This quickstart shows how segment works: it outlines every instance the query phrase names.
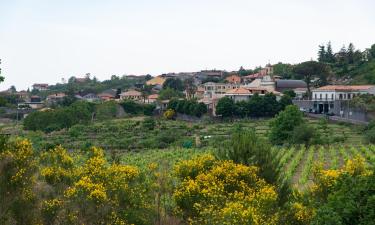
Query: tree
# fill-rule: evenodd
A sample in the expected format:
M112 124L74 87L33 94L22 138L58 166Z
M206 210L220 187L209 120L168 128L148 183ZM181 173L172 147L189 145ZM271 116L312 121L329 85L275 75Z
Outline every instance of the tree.
M353 64L354 62L355 47L354 46L351 42L348 47L347 54L347 60L349 64Z
M9 89L12 93L13 91L13 93L17 91L15 86L13 84Z
M292 70L293 66L290 64L285 64L280 62L274 65L273 66L273 73L280 76L284 79L291 79L294 75Z
M373 59L374 57L375 59L375 44L373 44L370 49L369 51Z
M323 64L315 61L306 61L295 66L293 70L296 74L297 78L303 79L306 82L308 95L310 96L311 90L311 83L313 79L314 78L318 78L323 81L326 81L328 72L329 72L327 67Z
M278 171L277 167L273 162L274 156L271 150L271 146L262 138L257 136L253 130L244 130L240 127L238 130L234 131L229 142L228 142L218 149L217 154L218 158L226 160L231 160L236 163L243 164L249 166L253 165L260 168L259 175L263 178L269 183L276 184L278 177Z
M348 59L347 50L344 44L343 46L340 50L336 55L338 65L346 68L345 69L345 71L348 63Z
M264 97L259 96L256 92L250 99L248 103L248 105L249 115L253 117L260 117L262 116L264 112L263 102L262 98Z
M293 104L292 99L289 95L285 94L281 97L281 98L279 102L280 108L280 110L284 110L288 105L292 105Z
M280 109L280 106L277 100L276 101L276 96L272 93L268 93L264 95L263 100L263 115L267 117L272 117L278 113Z
M296 96L296 92L295 94L294 90L287 90L282 93L285 95L287 95L291 98L295 98Z
M169 89L167 88L173 89L177 91L183 91L184 89L184 85L180 79L176 78L168 78L168 80L167 78L163 84L163 89Z
M174 98L179 98L181 95L181 93L180 93L174 89L170 88L168 88L161 90L159 93L159 100L166 100Z
M5 79L4 76L1 75L1 71L2 72L0 67L0 82L1 84L4 80ZM0 60L0 65L1 63L1 58Z
M224 97L220 99L219 100L216 107L216 113L217 115L221 115L224 118L228 117L232 117L235 115L236 109L235 104L233 100L227 97Z
M189 78L184 81L184 85L186 93L186 95L187 99L191 99L192 97L195 93L197 89L196 84L195 86L193 78Z
M316 136L317 136L317 132L315 128L309 125L302 123L294 128L292 136L292 143L297 144L303 144L308 147Z
M327 54L325 48L325 46L323 45L319 45L318 57L318 61L321 62L327 62L327 57L326 59Z
M291 141L294 128L303 123L304 123L302 111L301 113L296 105L290 105L285 108L285 110L280 112L270 123L270 131L269 138L272 144L280 145Z
M335 58L333 52L330 40L327 45L326 55L325 59L326 57L326 62L329 63L333 63L335 62Z

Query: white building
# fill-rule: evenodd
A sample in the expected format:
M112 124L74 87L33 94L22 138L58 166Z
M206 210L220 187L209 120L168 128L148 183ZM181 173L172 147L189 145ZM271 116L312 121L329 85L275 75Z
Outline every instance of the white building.
M336 115L338 111L340 115L343 114L343 103L353 98L358 95L364 94L368 94L375 95L375 85L328 85L312 90L312 100L313 104L312 108L314 109L316 113L329 113L334 112Z
M324 100L328 101L343 100L347 100L351 99L355 96L361 94L370 94L374 95L375 93L375 85L349 85L351 86L343 85L327 85L329 86L325 86L312 90L312 100Z
M37 83L32 85L33 89L40 91L44 91L48 90L49 85L45 83Z

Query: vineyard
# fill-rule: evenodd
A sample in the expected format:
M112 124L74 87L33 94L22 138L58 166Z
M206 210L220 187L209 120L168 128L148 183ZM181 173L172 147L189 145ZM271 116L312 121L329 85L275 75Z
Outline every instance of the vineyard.
M227 140L237 126L247 129L253 129L259 137L266 137L269 131L269 119L249 120L243 120L232 122L221 122L203 121L200 123L192 123L181 121L177 121L155 120L155 125L151 129L143 124L144 118L130 118L95 122L87 125L76 125L67 130L66 129L49 133L45 133L38 131L24 131L21 126L10 126L2 127L2 132L11 134L30 139L36 149L46 149L61 144L68 149L84 149L93 146L101 147L107 151L141 151L153 149L167 149L173 147L177 148L182 147L185 142L192 142L194 146L197 136L201 141L201 147L214 147L221 146L223 141ZM346 145L360 145L365 143L361 129L352 125L336 124L328 124L326 128L330 134L331 143L336 143ZM324 128L320 127L319 120L310 120L307 122L321 133L324 134Z
M279 164L279 168L282 172L283 181L290 180L295 187L299 189L303 189L312 183L312 171L314 166L320 165L325 169L340 169L346 161L353 158L358 155L364 158L368 166L375 166L375 145L361 145L356 147L352 146L331 146L327 147L321 146L317 146L303 147L305 146L277 149L273 151L277 151L276 156L276 160Z
M309 147L299 146L287 148L274 148L276 157L275 160L278 164L281 171L281 178L285 181L290 180L293 186L298 189L302 190L312 184L312 173L314 166L320 165L325 169L340 169L348 159L351 159L358 155L364 158L366 161L367 166L371 167L375 166L375 145L343 146L336 145L327 147L323 146L311 146ZM124 153L121 158L121 163L137 166L141 168L146 168L151 163L163 164L165 166L171 168L178 162L193 158L196 156L215 151L211 148L197 149L170 148L172 149L158 150L156 149L145 152L131 153Z

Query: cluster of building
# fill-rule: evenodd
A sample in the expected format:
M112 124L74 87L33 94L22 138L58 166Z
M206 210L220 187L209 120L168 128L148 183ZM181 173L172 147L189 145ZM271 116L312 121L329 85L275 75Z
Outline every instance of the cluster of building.
M305 82L301 80L285 80L275 74L271 65L268 65L256 73L245 76L241 76L236 72L227 72L220 70L203 70L198 72L186 73L169 73L154 77L143 83L152 87L152 94L146 95L139 91L138 87L120 92L115 89L109 89L98 94L90 93L83 95L75 95L75 98L86 101L92 102L114 100L118 101L129 100L147 104L157 104L162 108L168 104L168 100L160 101L158 93L162 88L165 81L169 78L184 80L191 79L197 87L193 95L186 93L186 97L193 97L207 106L209 112L214 116L217 103L220 98L227 97L232 99L236 102L249 100L255 94L262 96L271 93L275 95L278 100L286 90L293 90L296 96L293 102L300 107L302 111L325 114L348 115L352 115L352 111L348 112L346 101L351 99L358 95L365 94L370 94L375 95L375 85L329 85L311 90L311 95L307 96L307 86ZM23 105L26 105L33 109L39 109L46 105L60 101L66 97L66 93L57 93L49 95L42 101L40 97L24 91L14 93L24 100ZM50 88L48 84L41 83L33 85L33 89L40 91L46 91ZM84 82L88 78L75 78L75 82ZM139 76L128 75L126 79L138 79Z

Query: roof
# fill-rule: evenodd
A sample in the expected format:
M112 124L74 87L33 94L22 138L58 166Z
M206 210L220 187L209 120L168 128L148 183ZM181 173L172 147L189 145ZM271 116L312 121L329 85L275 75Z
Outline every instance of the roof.
M294 91L307 91L307 88L295 88Z
M225 80L227 80L229 82L236 83L240 83L241 81L241 77L237 75L230 75L232 76L228 76Z
M293 88L291 89L298 88L303 88L307 87L307 85L304 81L300 80L276 80L276 88Z
M116 96L110 93L101 93L97 95L99 96L97 97L104 98L108 98L106 97L110 98L114 98Z
M160 77L156 77L146 82L147 85L163 85L163 84L165 81L165 79L159 76Z
M159 95L157 94L151 94L153 95L149 95L148 98L149 99L158 99Z
M117 90L112 89L108 89L104 91L97 95L100 96L110 96L108 95L116 96Z
M243 88L239 87L241 88L238 88L232 89L226 92L226 94L240 95L244 95L251 94L251 91L249 89Z
M37 83L33 84L33 87L37 86L42 87L46 87L50 86L46 83Z
M314 90L318 90L335 91L362 91L370 89L375 87L375 85L328 85L316 89Z
M246 79L253 79L260 78L264 76L265 76L265 74L256 73L254 74L249 75L243 77Z
M54 94L48 95L48 98L62 98L66 96L66 94L64 93L56 93Z
M84 95L83 98L97 98L97 95L93 93L91 93Z
M142 94L141 92L134 90L128 90L130 91L123 92L119 95L121 96L141 96Z

